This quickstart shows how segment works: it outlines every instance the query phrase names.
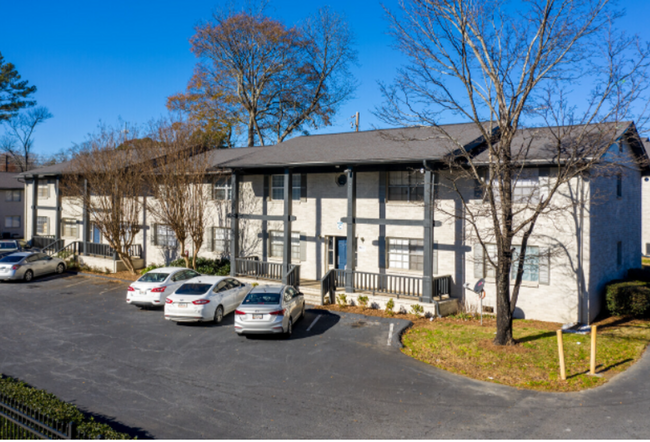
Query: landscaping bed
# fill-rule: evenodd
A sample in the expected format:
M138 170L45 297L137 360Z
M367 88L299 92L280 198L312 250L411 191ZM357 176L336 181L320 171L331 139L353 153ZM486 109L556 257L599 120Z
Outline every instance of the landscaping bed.
M492 342L496 329L495 317L484 317L482 327L478 318L462 314L431 320L411 314L388 314L382 310L350 306L328 305L315 308L375 316L409 319L415 324L402 335L403 353L433 366L475 379L522 388L545 391L577 391L601 385L618 373L623 372L641 357L650 340L650 320L610 316L593 324L598 326L596 368L597 376L589 376L591 334L582 335L570 333L563 334L567 381L560 380L556 330L561 329L561 324L527 320L514 320L513 333L519 344L512 346L495 346Z

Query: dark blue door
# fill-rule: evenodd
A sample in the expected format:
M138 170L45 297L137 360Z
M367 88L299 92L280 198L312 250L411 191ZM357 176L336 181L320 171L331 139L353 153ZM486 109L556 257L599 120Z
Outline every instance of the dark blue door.
M347 262L347 238L337 238L337 264L336 269L345 269Z
M95 225L93 225L92 233L92 237L91 241L94 243L100 243L101 241L101 232L99 228Z

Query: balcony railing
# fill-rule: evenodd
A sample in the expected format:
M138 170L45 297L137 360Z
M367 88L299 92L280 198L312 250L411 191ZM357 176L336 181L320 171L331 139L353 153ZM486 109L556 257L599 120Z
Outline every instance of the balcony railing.
M397 297L401 297L416 298L422 301L422 277L403 275L382 274L366 272L353 271L353 289L356 291L363 291L381 294L393 295ZM328 296L331 303L335 302L335 293L336 289L345 287L345 271L338 269L332 269L325 275L321 281L321 294L323 303ZM451 275L433 277L433 298L450 294L451 280Z
M283 273L283 267L282 263L260 261L248 258L235 258L235 271L237 275L246 277L266 279L277 281L282 281ZM300 284L300 265L290 265L290 269L287 275L287 284L298 288Z

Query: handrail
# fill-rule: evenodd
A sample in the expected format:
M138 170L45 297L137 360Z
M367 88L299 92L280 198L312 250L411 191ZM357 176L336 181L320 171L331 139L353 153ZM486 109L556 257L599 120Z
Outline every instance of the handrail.
M416 298L422 301L422 277L406 275L384 274L357 271L353 271L353 289L358 290L369 291L373 293L382 293L399 297L407 297ZM433 276L432 283L432 298L436 298L441 296L450 294L451 282L451 275ZM335 287L340 287L345 285L345 270L334 269L336 280Z
M57 239L47 245L43 247L41 247L41 251L51 256L56 253L56 251L60 249L65 243L66 242L62 239Z
M287 285L294 286L292 287L298 288L300 285L300 265L294 265L292 264L288 273L287 274Z
M282 270L282 263L277 263L240 258L235 258L235 270L237 275L281 281L283 275Z
M337 269L330 269L321 280L321 305L325 305L325 295L329 296L329 303L334 305L335 301L335 294L337 286Z

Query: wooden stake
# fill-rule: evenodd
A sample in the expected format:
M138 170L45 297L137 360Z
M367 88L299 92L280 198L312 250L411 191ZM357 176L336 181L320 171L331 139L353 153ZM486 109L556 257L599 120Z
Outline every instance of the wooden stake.
M597 330L597 326L592 324L591 329L591 346L590 369L590 374L595 376L596 372L596 352Z
M563 340L562 331L560 328L557 332L558 349L560 366L560 374L561 380L566 380L566 375L564 355L563 346Z

